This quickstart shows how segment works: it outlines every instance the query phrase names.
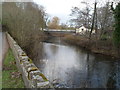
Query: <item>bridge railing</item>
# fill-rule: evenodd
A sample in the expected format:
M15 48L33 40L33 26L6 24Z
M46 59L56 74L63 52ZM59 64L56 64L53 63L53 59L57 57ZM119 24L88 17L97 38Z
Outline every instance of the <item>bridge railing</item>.
M54 32L75 32L77 30L67 30L55 29L45 29L42 31Z

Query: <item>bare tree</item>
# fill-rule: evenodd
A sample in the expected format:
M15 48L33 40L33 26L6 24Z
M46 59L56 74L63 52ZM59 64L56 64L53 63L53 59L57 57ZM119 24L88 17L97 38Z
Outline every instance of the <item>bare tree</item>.
M60 27L59 23L60 19L59 18L55 16L56 17L53 17L51 21L48 22L48 27L51 29L59 29L59 25Z
M8 31L14 38L19 44L22 48L29 52L29 55L33 55L34 58L37 54L37 52L32 53L36 47L38 48L40 48L36 46L40 44L37 44L44 39L44 34L41 30L40 32L40 28L44 28L45 27L44 22L45 24L44 15L45 15L44 8L32 2L4 2L2 6L2 12L3 10L2 14L3 18L2 16L2 24L7 27L8 27Z
M97 4L96 0L95 0L94 9L93 17L92 22L91 31L90 32L89 39L91 39L91 35L94 28L95 17L96 13L96 8Z

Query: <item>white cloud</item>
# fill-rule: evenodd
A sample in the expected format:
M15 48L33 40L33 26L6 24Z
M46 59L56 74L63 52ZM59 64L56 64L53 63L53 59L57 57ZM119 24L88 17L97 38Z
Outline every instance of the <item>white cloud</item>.
M60 18L61 22L65 22L64 23L69 20L69 15L71 12L71 8L76 6L80 8L81 10L84 6L85 8L85 4L80 3L84 1L90 4L92 8L94 5L94 1L96 0L32 0L35 2L40 5L44 6L46 11L51 17L56 16L58 16ZM109 1L107 0L97 0L98 4L98 6L104 5L106 1ZM108 0L111 1L113 0Z
M69 19L69 15L71 12L71 8L75 6L79 6L81 7L85 6L81 4L81 1L84 1L82 0L35 0L33 1L40 5L44 6L47 13L51 15L53 17L54 16L58 16L60 18L61 22L65 22Z

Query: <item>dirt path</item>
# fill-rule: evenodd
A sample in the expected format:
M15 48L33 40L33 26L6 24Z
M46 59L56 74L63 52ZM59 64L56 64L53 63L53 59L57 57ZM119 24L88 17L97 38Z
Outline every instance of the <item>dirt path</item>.
M0 32L0 38L1 42L0 45L1 53L0 51L1 55L0 58L0 62L1 64L4 59L9 47L9 44L8 44L6 36L4 32L2 32L4 33Z

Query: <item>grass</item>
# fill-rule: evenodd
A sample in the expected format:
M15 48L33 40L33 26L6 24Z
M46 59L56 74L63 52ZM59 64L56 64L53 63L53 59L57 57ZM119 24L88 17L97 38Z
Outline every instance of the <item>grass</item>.
M16 66L15 61L15 59L11 50L12 49L9 49L4 61L2 75L2 88L24 88L24 83L22 79L22 77Z
M0 90L2 89L2 72L0 70Z

